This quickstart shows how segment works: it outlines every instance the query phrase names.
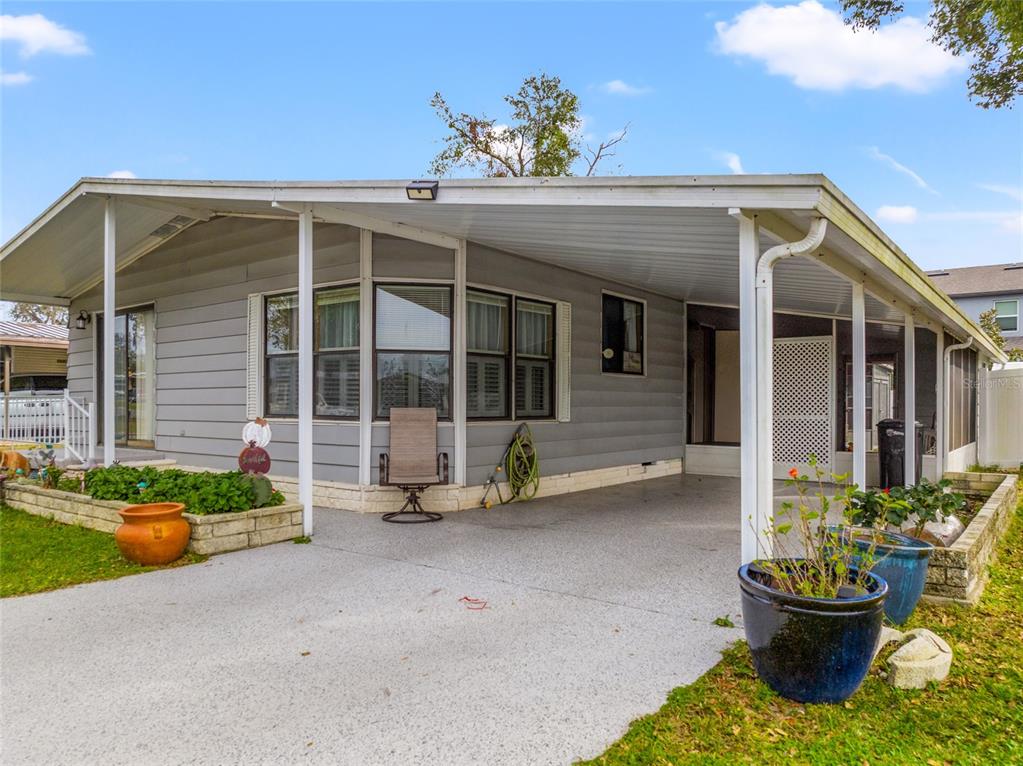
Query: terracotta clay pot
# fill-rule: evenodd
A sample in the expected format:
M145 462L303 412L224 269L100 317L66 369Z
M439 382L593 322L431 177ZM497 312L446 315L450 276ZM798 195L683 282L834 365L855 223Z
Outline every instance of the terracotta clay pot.
M160 565L170 563L181 557L190 539L190 525L181 515L185 507L182 503L154 503L129 506L118 512L125 522L115 530L115 539L122 555L129 560L144 565Z

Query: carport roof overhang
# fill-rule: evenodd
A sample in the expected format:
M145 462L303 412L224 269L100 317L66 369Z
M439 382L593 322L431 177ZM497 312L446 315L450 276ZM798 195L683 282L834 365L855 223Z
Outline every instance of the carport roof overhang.
M827 316L850 316L851 304L848 280L862 281L868 294L867 317L901 323L906 312L912 312L918 324L943 329L960 338L973 337L975 345L994 360L1004 361L1004 355L943 291L825 176L816 174L594 178L524 178L441 180L437 201L409 201L405 191L406 181L281 182L277 181L191 181L83 178L0 250L0 298L65 304L100 283L102 271L104 209L107 198L118 200L116 251L119 270L191 226L219 215L294 219L308 205L318 220L352 225L447 246L465 239L540 261L552 263L683 300L722 305L738 304L738 215L757 216L763 246L803 238L814 216L828 220L826 240L813 257L783 260L776 268L775 291L777 309Z

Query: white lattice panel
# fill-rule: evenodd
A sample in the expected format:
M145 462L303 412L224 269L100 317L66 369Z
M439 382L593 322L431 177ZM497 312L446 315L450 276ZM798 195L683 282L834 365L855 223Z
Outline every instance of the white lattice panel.
M819 337L779 339L774 344L773 448L776 471L787 472L791 466L806 466L809 454L815 454L822 468L829 470L833 443L834 405L834 365L833 342L830 336Z

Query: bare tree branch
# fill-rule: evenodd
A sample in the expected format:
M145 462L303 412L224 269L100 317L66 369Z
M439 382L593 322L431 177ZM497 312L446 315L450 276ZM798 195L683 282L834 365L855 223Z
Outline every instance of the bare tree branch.
M599 162L602 160L615 156L615 152L610 150L621 142L626 138L630 125L626 123L626 126L615 136L599 144L595 150L587 146L584 151L590 157L586 161L588 166L585 175L588 177L592 176Z

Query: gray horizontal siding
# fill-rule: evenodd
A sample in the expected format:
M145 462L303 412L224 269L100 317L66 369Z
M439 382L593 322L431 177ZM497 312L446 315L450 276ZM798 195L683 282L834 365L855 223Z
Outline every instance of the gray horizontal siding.
M189 230L118 275L117 305L154 304L156 316L156 449L181 463L223 469L237 468L242 426L246 421L247 299L251 293L294 288L297 283L297 226L284 222L260 222L219 219ZM358 482L358 425L318 423L314 425L315 478L329 481ZM351 279L358 276L358 231L347 227L317 225L314 234L314 281L318 283ZM270 449L274 474L297 475L297 423L275 421ZM71 338L77 386L91 393L93 356L90 331ZM102 300L99 288L77 301L73 309L99 310Z
M468 248L467 281L572 303L572 366L571 421L567 423L531 422L543 473L548 475L681 457L683 436L682 303L652 295L603 280L525 259L471 243ZM600 370L602 293L603 289L647 300L646 376L605 375ZM470 484L484 482L503 452L515 429L516 423L470 423L467 427L467 479Z
M124 271L118 278L118 305L155 304L157 332L157 449L182 463L232 469L241 446L240 429L245 420L247 302L248 294L294 288L297 281L296 227L290 223L216 220L194 227ZM573 308L572 410L570 423L534 423L543 474L553 474L680 457L683 431L681 304L594 278L469 244L468 281L570 302ZM600 374L600 319L602 287L647 300L646 377L611 376ZM357 482L358 426L353 423L316 423L314 429L316 479ZM315 283L355 279L358 275L358 234L353 228L316 225ZM377 277L450 277L450 251L416 246L402 254L398 240L383 239L378 243ZM470 424L467 428L468 482L482 483L503 452L515 424ZM68 386L76 393L92 397L92 325L85 331L72 331ZM297 425L292 421L275 421L271 452L275 474L296 475ZM378 455L387 449L389 430L385 423L372 428L371 462L373 482L378 481ZM446 422L438 428L438 450L453 456L454 427ZM99 288L75 302L72 311L101 307Z

